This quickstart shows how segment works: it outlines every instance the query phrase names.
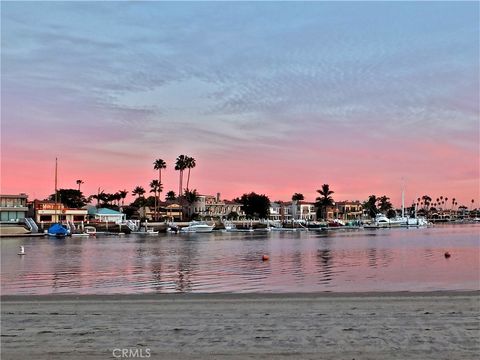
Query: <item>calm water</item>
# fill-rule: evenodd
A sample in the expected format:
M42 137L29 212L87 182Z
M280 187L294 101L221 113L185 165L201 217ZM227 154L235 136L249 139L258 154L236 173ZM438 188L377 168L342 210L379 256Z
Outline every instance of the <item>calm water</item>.
M166 292L250 292L387 291L480 290L479 243L480 225L457 225L420 229L395 229L318 232L278 233L224 233L146 236L139 235L117 236L98 236L94 238L71 238L64 240L44 238L1 239L1 294L49 294L62 293L95 294ZM26 256L18 256L19 245L25 245ZM262 254L269 255L270 261L262 261ZM443 253L448 250L452 258L446 259Z

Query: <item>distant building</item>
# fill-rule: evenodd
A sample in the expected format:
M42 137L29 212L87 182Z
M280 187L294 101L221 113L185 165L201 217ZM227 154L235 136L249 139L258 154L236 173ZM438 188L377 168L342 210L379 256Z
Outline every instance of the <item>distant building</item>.
M336 210L335 218L345 220L350 220L361 219L363 212L362 204L358 201L340 201L335 203Z
M182 205L172 201L168 201L166 202L160 202L157 209L159 221L182 221L183 217ZM138 213L141 218L145 218L150 221L155 221L155 208L146 206L138 208Z
M103 222L111 222L124 221L126 217L125 214L118 211L107 208L97 208L93 206L92 206L88 208L88 215L98 221Z
M35 221L38 223L45 222L49 223L54 222L59 222L66 221L77 222L86 221L88 212L87 209L66 208L64 204L59 203L55 204L56 203L52 201L38 200L34 200L33 204Z
M12 221L17 222L25 219L28 211L27 202L28 196L23 193L16 195L0 195L0 221Z
M191 216L196 213L202 217L221 218L226 218L229 214L234 213L238 214L238 216L243 216L245 215L242 209L242 204L227 200L221 200L218 192L216 196L210 195L199 195L197 201L192 204L185 205L186 215Z
M272 202L270 206L270 212L269 219L272 220L286 221L297 220L312 221L316 220L316 211L315 204L311 202L301 201L293 201L289 202Z

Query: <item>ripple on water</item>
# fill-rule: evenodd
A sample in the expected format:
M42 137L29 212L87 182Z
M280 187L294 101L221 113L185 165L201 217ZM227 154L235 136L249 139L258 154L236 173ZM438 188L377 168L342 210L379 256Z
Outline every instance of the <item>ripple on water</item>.
M478 266L479 261L478 234L480 226L468 227L447 226L428 229L390 229L379 231L345 231L324 233L310 232L280 233L276 232L259 234L237 233L198 234L191 236L178 236L164 235L142 239L134 235L119 238L99 236L95 239L68 239L59 242L46 239L1 239L1 288L3 294L94 293L185 292L307 292L320 291L421 290L477 289L479 281ZM21 258L16 255L19 244L25 245L29 251L27 257ZM447 249L453 256L445 260L444 253ZM262 261L262 255L269 255L269 261Z

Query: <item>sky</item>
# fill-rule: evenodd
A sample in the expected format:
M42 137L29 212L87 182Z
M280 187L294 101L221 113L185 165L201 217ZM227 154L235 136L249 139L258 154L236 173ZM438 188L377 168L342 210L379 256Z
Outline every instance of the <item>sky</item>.
M76 188L76 179L83 179L82 191L88 196L100 189L110 193L140 185L148 189L150 181L158 177L152 162L160 157L168 163L162 175L163 189L178 192L178 172L173 169L176 157L182 153L194 157L197 165L191 172L190 186L202 194L217 194L228 200L250 191L268 195L271 200L289 200L294 192L304 193L306 200L314 201L322 184L329 183L335 200L364 200L371 194L388 195L397 206L404 186L408 203L424 194L456 198L459 204L479 203L479 2L317 2L295 3L267 2L210 3L110 2L1 2L1 193L27 193L30 199L43 198L54 192L55 160L58 156L58 188Z

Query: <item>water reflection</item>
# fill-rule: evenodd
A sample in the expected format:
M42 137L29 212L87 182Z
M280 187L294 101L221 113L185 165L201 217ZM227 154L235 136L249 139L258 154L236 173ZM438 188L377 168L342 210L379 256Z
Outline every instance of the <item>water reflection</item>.
M224 233L182 235L105 237L60 240L56 239L1 239L1 286L3 294L97 293L180 292L230 292L272 291L277 292L308 291L428 290L437 289L477 289L479 282L478 266L479 262L478 237L479 227L440 227L432 229L394 229L376 232L360 231L277 233L266 234ZM24 258L17 255L19 244L25 245L27 254ZM443 255L446 248L454 255L447 261ZM269 255L270 261L261 261L264 254Z

